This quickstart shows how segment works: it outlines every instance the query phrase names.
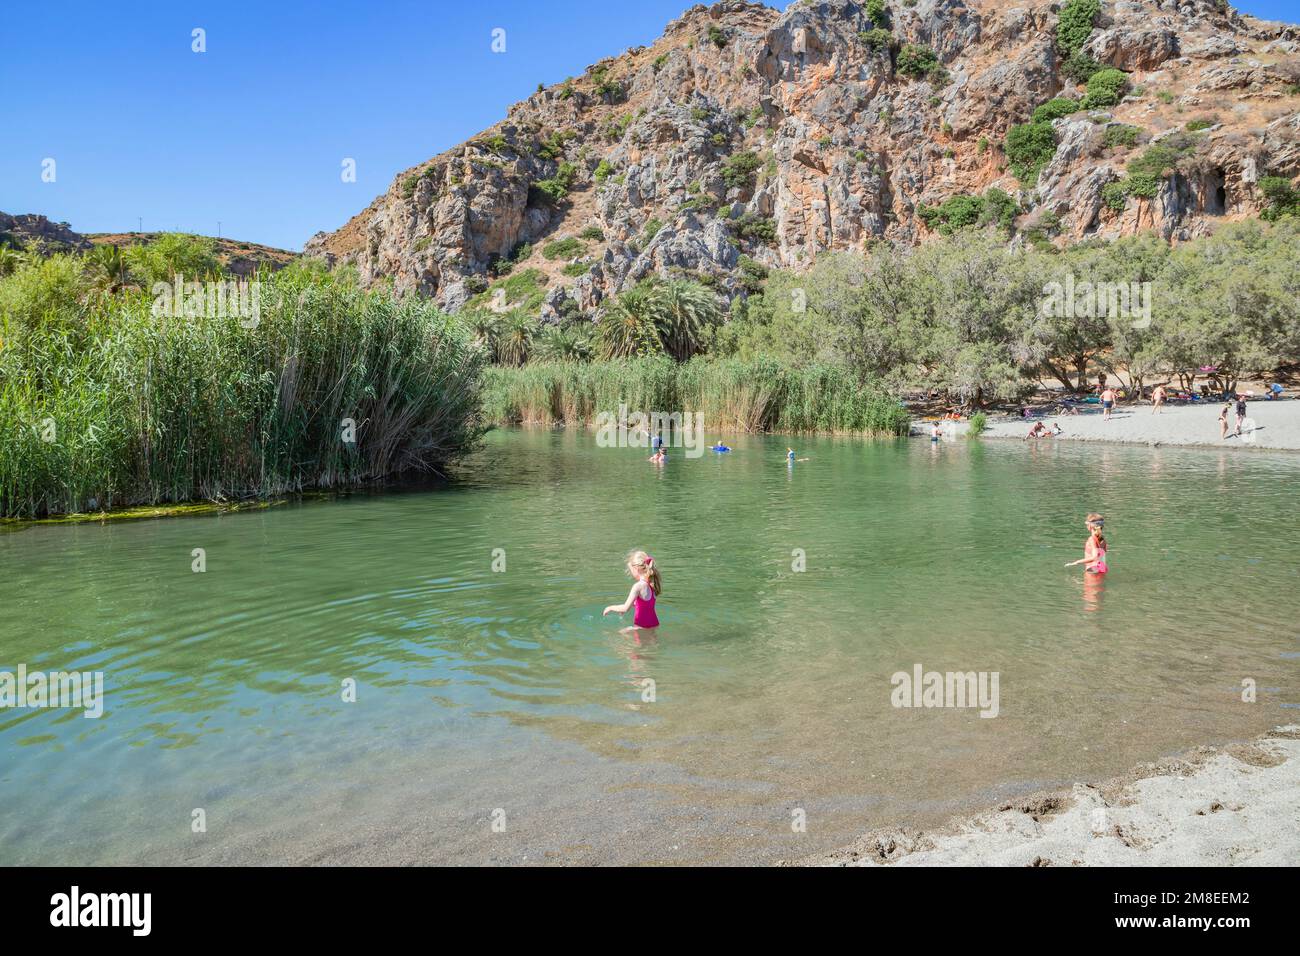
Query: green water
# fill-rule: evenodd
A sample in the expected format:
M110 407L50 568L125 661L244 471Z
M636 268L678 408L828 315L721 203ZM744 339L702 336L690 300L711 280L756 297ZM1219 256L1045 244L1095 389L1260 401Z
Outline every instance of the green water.
M0 710L0 862L10 864L328 862L763 862L831 849L871 826L931 822L1039 787L1105 777L1193 745L1237 740L1300 717L1300 576L1294 556L1300 525L1294 504L1300 456L966 441L799 439L806 462L786 467L784 439L735 438L733 454L649 465L642 451L597 448L589 432L493 432L448 488L302 504L246 514L101 525L37 527L0 536L0 670L102 670L106 683L106 713L95 721L69 710ZM892 708L890 675L918 664L929 670L999 672L999 716L982 720L974 710ZM628 593L620 560L634 546L651 551L664 573L657 634L627 634L600 610ZM1083 513L1106 513L1112 572L1100 583L1062 565L1082 555ZM1242 679L1257 681L1258 702L1241 702ZM345 678L357 682L356 703L341 700ZM206 551L206 572L191 570L194 548ZM792 810L805 811L807 832L792 830ZM192 832L194 810L203 809L207 832ZM494 549L504 549L506 571L493 572Z

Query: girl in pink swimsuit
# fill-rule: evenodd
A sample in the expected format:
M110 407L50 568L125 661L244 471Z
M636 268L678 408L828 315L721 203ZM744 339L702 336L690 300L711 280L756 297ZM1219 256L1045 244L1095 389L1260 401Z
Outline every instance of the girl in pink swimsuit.
M1090 513L1084 521L1091 536L1085 541L1083 558L1077 561L1068 563L1067 567L1084 564L1086 571L1104 575L1109 570L1106 562L1107 546L1103 533L1104 521L1103 516L1097 513Z
M647 629L658 627L659 623L655 610L655 600L662 591L661 577L653 558L643 551L634 551L627 558L627 570L634 582L627 599L622 605L610 605L604 609L603 616L613 612L623 615L630 609L634 609L634 627Z

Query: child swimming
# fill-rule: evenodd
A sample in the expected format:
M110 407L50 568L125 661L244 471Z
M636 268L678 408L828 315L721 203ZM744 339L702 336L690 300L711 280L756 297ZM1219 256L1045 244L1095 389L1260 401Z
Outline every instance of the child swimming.
M1106 561L1107 545L1103 535L1104 521L1103 516L1097 513L1090 513L1085 520L1085 524L1090 534L1084 545L1084 557L1080 560L1068 563L1065 567L1071 567L1080 564L1085 564L1085 571L1097 574L1105 574L1109 570Z
M716 453L727 453L731 451L730 447L725 445L720 439L715 445L710 448L710 450Z
M662 447L659 447L647 461L658 464L664 464L667 460L667 456Z
M646 629L658 627L659 623L655 610L655 600L662 591L661 577L653 558L645 552L638 550L629 554L626 565L628 573L635 580L627 599L622 605L610 605L604 609L603 616L615 612L621 615L626 613L630 608L634 609L633 627Z

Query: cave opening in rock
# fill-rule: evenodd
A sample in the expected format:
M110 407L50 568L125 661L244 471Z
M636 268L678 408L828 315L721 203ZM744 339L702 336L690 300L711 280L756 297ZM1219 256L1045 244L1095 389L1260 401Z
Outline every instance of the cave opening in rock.
M1211 170L1207 177L1205 193L1206 213L1212 215L1222 215L1226 212L1227 200L1224 169L1216 168Z

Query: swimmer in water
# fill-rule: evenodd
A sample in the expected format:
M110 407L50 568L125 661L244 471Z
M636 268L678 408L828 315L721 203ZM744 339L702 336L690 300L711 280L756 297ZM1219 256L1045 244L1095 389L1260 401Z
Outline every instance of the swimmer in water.
M718 443L711 447L711 451L718 453L726 453L731 451L732 449L724 444L719 439Z
M647 461L661 465L667 461L667 456L661 446L655 452Z
M1089 538L1085 541L1084 550L1084 557L1080 560L1068 563L1065 567L1071 567L1080 564L1085 564L1085 571L1097 574L1105 574L1108 570L1106 559L1107 553L1107 544L1103 535L1104 521L1103 516L1097 513L1090 513L1085 520L1085 524L1089 532Z
M630 609L634 609L634 620L632 629L649 629L659 627L659 622L655 609L656 598L662 591L661 576L653 558L645 552L638 550L628 555L626 566L628 574L635 580L627 599L622 605L610 605L604 609L603 616L613 613L624 614Z

